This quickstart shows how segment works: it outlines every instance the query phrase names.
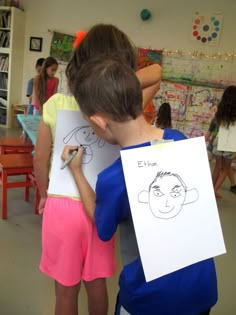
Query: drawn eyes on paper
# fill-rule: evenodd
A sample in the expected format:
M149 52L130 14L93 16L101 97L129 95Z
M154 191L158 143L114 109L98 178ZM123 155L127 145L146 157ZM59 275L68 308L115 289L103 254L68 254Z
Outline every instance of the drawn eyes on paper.
M163 171L157 173L156 177L150 185L148 190L144 190L139 193L138 198L139 203L147 203L151 212L156 218L165 219L170 219L178 215L178 213L182 210L182 206L191 203L195 202L198 198L198 192L196 188L188 190L186 185L178 174L176 174L169 172L161 172Z
M173 198L177 198L177 197L181 196L181 190L178 191L174 188L170 190L169 195ZM162 192L158 187L157 189L154 185L153 190L153 192L154 196L159 197L160 197L164 196L164 192L163 194Z

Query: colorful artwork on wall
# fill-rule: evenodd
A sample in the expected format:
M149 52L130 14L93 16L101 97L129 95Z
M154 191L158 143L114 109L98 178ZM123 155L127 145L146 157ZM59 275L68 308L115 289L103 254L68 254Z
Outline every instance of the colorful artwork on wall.
M140 69L150 65L156 63L161 65L162 63L163 53L162 55L162 50L158 50L142 48L138 48L138 69Z
M209 123L214 116L219 102L223 93L223 89L200 86L195 86L184 84L162 81L160 89L154 100L156 111L163 102L170 103L172 110L172 119L173 127L180 130L189 137L202 136L208 129Z
M219 42L220 38L220 34L222 30L223 13L200 14L199 12L196 12L193 19L192 27L191 31L192 39L196 40L200 43L206 45L217 45Z
M162 68L162 75L163 79L176 82L197 85L203 86L220 88L224 88L229 85L236 85L236 60L234 59L216 58L196 57L189 55L173 55L166 55L163 57Z
M74 36L69 35L56 32L53 32L53 34L51 44L50 55L59 61L61 61L68 62L70 58L73 47Z

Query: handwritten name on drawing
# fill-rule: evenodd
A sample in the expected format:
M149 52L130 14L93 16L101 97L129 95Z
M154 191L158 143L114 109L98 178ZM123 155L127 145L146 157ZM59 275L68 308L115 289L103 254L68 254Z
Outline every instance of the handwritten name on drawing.
M146 160L140 160L142 161L137 161L138 167L138 168L149 167L154 167L158 166L157 162L153 162Z

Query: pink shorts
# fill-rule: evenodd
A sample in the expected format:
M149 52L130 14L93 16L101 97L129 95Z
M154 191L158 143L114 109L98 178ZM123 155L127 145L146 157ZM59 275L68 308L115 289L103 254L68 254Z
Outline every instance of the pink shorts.
M104 242L98 238L96 227L86 214L82 202L74 199L61 197L48 197L45 207L43 216L42 237L42 254L39 268L43 272L54 279L61 284L67 286L72 286L80 282L80 280L90 281L99 278L104 278L112 276L116 272L115 251L114 252L115 241L114 237L109 242Z

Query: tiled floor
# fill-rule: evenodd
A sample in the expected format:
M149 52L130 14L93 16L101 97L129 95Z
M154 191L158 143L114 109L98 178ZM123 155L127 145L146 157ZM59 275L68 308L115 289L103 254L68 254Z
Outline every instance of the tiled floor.
M38 266L41 250L41 217L33 214L33 205L32 194L30 202L23 202L23 189L10 189L8 196L8 219L4 221L0 219L0 315L52 315L54 312L54 288L53 281L45 276L38 270ZM232 194L228 189L229 183L226 181L220 192L223 196L222 200L217 201L227 250L227 254L220 256L215 259L217 268L219 288L219 301L211 313L213 315L236 315L236 300L235 296L236 288L236 267L235 269L236 255L235 228L236 224L236 195ZM108 283L110 307L109 315L112 315L116 297L117 290L118 272L115 277L109 279ZM80 296L79 309L81 315L88 315L87 309L86 296L83 288ZM117 258L120 271L119 242L117 240ZM20 133L19 129L12 131L7 131L8 135L15 135ZM7 130L0 130L0 136L5 134Z

